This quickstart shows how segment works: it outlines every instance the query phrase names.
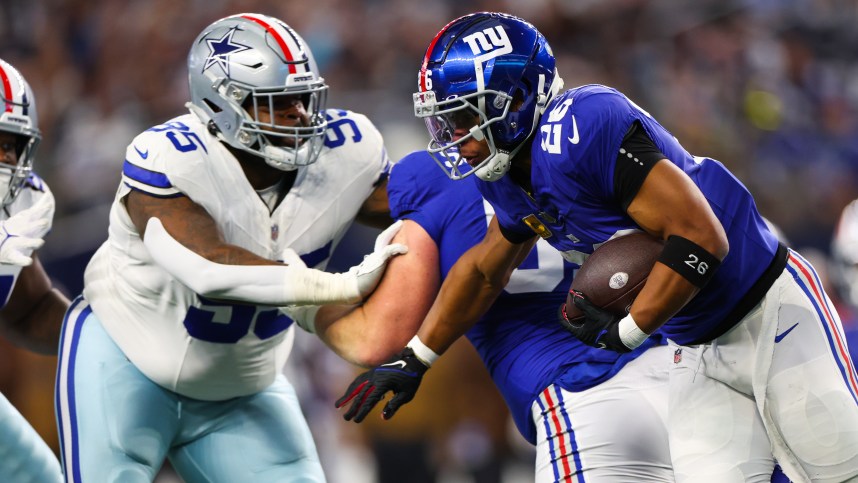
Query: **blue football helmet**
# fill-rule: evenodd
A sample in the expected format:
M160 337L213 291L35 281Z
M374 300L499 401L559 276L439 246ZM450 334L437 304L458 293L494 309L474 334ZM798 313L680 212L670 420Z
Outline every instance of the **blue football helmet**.
M479 12L456 19L443 28L430 43L418 75L418 91L413 95L415 115L424 119L432 139L427 149L451 179L460 179L474 173L481 179L491 182L499 179L509 170L510 160L534 132L540 116L551 99L560 91L563 83L556 70L552 50L543 35L531 24L519 18L502 13ZM487 140L490 155L472 167L459 153L459 146L472 138L478 141Z

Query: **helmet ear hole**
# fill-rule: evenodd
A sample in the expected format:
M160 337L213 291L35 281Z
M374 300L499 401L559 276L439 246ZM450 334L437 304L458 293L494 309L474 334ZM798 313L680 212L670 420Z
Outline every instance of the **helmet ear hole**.
M526 94L524 90L520 88L517 88L514 93L512 102L510 106L510 112L518 112L523 105L525 101Z
M204 98L203 101L212 111L212 112L217 113L221 112L222 110L219 106L207 98Z

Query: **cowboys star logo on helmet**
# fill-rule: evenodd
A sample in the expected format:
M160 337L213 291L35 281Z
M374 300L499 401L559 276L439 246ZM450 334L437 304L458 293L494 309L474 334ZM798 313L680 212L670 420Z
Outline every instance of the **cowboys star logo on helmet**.
M233 42L233 37L239 26L235 26L230 29L219 39L205 39L210 51L208 56L205 60L204 71L215 65L219 66L228 77L229 75L229 57L230 55L250 49L250 47L239 43Z

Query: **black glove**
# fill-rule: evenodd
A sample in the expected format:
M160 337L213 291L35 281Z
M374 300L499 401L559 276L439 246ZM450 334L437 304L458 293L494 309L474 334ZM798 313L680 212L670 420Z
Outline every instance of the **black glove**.
M344 415L344 419L360 423L373 408L385 395L389 391L393 392L394 396L385 406L382 414L385 419L391 419L400 406L412 400L420 384L424 373L428 370L428 366L418 359L411 348L407 347L387 362L360 375L351 383L346 392L335 404L338 409L354 399L352 405Z
M566 316L565 304L561 305L560 323L577 338L587 345L620 353L626 353L632 351L623 344L619 336L619 322L623 317L614 315L592 304L582 292L571 290L574 305L584 313L584 321L576 323L570 322Z

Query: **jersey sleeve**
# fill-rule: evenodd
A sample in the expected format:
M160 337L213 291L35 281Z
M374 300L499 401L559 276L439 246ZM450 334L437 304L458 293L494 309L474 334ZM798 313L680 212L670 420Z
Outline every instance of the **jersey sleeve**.
M429 202L439 195L437 188L445 186L444 180L431 178L438 175L445 176L443 172L437 169L426 171L424 163L435 164L430 155L424 151L418 151L407 155L397 162L391 172L388 184L388 197L392 217L397 220L404 219L409 219L421 225L438 244L446 215L433 210L435 204ZM429 177L430 179L420 179Z
M337 149L346 145L352 154L348 156L358 162L367 164L369 168L375 172L375 178L373 186L377 186L389 177L392 164L385 147L383 137L371 120L362 114L347 110L329 109L326 113L328 120L328 129L326 133L325 146L331 149Z
M122 183L124 187L142 192L155 197L165 198L181 196L183 193L171 182L166 169L166 157L165 134L161 132L146 131L135 138L127 148L122 173Z
M570 91L572 95L563 101L569 103L568 112L556 121L563 127L561 132L564 134L560 140L563 156L555 157L554 161L565 175L575 180L582 191L601 201L616 201L614 174L617 159L625 135L636 120L646 114L616 90L602 86L589 86L582 89ZM558 104L555 110L563 104ZM549 129L555 129L552 125Z

